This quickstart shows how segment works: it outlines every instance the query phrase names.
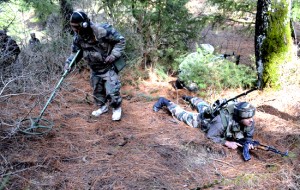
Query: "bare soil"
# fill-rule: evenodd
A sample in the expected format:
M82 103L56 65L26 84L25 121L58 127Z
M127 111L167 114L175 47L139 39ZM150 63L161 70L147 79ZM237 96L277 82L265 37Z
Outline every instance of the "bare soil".
M299 189L300 156L300 106L299 87L287 87L284 91L272 92L264 92L256 91L240 99L248 101L257 107L257 112L255 118L257 126L254 138L262 143L272 145L282 151L289 150L289 157L283 157L268 151L258 150L251 152L252 159L246 163L243 159L240 150L230 150L223 146L210 142L199 129L192 128L176 120L165 109L154 114L152 107L158 96L164 96L192 111L180 98L183 94L196 95L184 90L175 90L170 83L157 81L154 77L147 81L143 81L137 86L124 85L122 89L123 103L123 115L122 120L117 122L111 120L111 111L97 118L91 116L91 112L96 109L91 100L88 72L78 73L74 72L68 76L65 84L55 99L48 108L43 118L54 122L54 126L50 132L41 136L31 136L18 134L10 138L2 138L0 142L0 189L206 189ZM219 97L230 98L244 91L243 90L225 91L218 95L212 95L206 98L209 102ZM39 113L38 109L29 114L33 117ZM20 115L25 115L29 110L20 110ZM30 99L24 96L24 101Z

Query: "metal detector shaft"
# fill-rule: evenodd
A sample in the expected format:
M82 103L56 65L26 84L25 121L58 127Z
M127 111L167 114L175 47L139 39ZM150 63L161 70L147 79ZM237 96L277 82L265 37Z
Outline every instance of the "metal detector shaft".
M36 121L35 124L38 124L46 109L54 97L56 93L57 89L58 89L62 82L69 72L69 70L65 70L61 78L57 84L54 90L48 100L41 112ZM71 68L75 61L77 57L80 52L80 50L78 50L74 57L69 65L70 69Z

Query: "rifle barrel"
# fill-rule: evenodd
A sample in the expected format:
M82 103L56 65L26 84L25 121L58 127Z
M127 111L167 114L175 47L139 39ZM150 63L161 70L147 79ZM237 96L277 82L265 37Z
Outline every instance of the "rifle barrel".
M288 156L288 151L284 152L282 152L271 146L264 145L259 143L259 146L258 144L257 148L268 151L272 151L273 152L281 155L282 156Z
M211 115L213 116L211 117L215 117L215 115L219 110L220 109L229 102L238 98L245 95L249 94L249 93L258 89L258 87L255 87L251 89L236 96L222 103L216 107L213 111Z
M258 88L259 87L255 87L251 89L238 95L233 98L229 99L227 102L231 101L238 98L242 96L244 96L252 92L253 91L257 90Z

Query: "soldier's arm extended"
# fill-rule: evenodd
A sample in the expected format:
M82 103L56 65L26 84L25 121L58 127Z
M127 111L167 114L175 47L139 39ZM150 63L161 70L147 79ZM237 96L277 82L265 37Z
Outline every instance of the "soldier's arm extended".
M223 125L221 121L221 117L220 116L216 116L212 121L209 129L207 133L207 137L214 142L217 143L221 144L229 148L234 149L238 148L239 146L243 146L238 143L233 141L230 141L225 138L225 130L226 130Z
M69 56L65 62L64 69L65 70L70 70L71 68L69 66L71 62L74 58L77 52L82 49L80 45L77 42L76 37L75 35L72 45L72 52L70 56ZM82 51L81 52L78 56L75 61L75 63L79 62L83 56Z

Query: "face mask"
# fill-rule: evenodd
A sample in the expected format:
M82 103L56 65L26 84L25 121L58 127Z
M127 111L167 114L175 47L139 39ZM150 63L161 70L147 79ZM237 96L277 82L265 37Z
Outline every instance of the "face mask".
M91 28L81 28L78 33L83 39L85 41L87 41L91 39L93 35L93 32Z

